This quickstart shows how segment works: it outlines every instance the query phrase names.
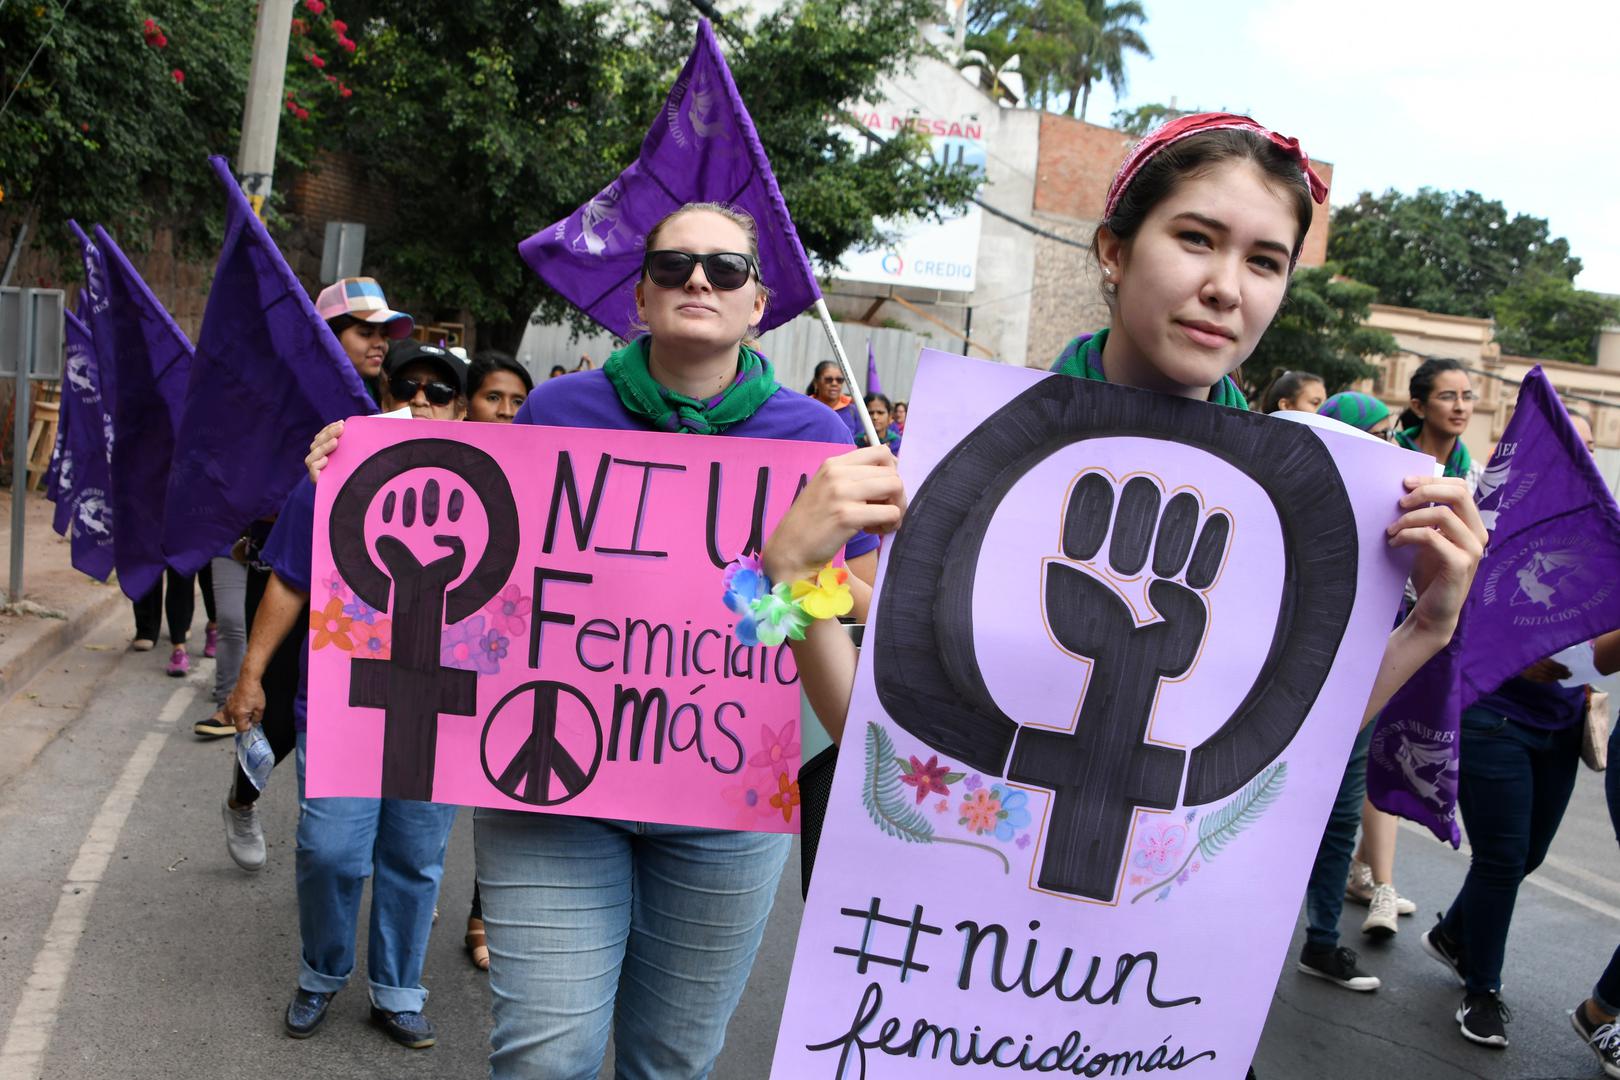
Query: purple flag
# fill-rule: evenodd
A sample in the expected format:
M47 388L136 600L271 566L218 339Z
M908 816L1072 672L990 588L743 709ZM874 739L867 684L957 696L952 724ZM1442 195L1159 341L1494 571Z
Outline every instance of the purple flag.
M1490 540L1452 641L1396 693L1377 720L1368 759L1368 794L1378 808L1424 824L1443 840L1461 843L1455 813L1461 712L1533 662L1620 626L1620 511L1551 384L1537 366L1523 380L1515 410L1475 494Z
M121 588L131 600L143 597L158 580L166 564L162 554L162 524L168 477L177 439L177 423L191 363L192 345L107 232L96 225L93 241L74 225L86 262L91 334L103 396L111 398L113 423L111 486L116 567Z
M164 506L163 550L169 565L182 574L193 573L229 547L253 521L275 513L304 471L303 460L312 436L330 421L377 411L358 374L242 192L224 158L209 159L227 199L225 235L203 319L178 424L185 436L176 449Z
M762 333L793 318L821 297L819 289L751 120L707 22L700 19L696 45L641 148L638 159L603 190L568 217L519 244L520 255L549 286L617 337L630 338L637 318L633 291L640 276L646 234L665 216L687 202L721 202L752 215L759 235L761 280L774 292L760 325Z
M883 394L879 381L872 341L868 339L868 359L865 386L865 395Z
M109 496L111 419L105 412L93 342L87 326L71 311L65 315L66 355L59 421L59 452L56 458L56 485L50 496L55 505L53 526L57 534L70 537L71 562L77 570L104 582L114 568L114 537Z

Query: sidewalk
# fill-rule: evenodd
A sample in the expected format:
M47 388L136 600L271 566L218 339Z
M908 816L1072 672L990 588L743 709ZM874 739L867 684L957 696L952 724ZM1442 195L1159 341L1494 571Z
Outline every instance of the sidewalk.
M28 494L24 534L23 596L26 614L7 606L0 609L0 710L0 740L7 748L6 760L0 768L0 786L23 770L75 714L65 709L52 710L42 716L20 716L15 709L4 709L27 683L82 640L106 618L128 605L115 581L102 585L71 567L69 543L51 529L54 506L39 493ZM9 589L11 491L0 489L0 589Z

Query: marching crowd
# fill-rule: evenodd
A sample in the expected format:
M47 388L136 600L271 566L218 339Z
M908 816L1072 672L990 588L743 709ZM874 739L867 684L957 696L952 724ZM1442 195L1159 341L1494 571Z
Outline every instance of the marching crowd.
M407 407L414 418L837 442L852 449L825 462L766 543L761 567L771 582L804 581L842 553L848 567L853 619L865 618L880 539L900 526L906 505L896 465L907 405L875 393L864 400L881 446L867 441L839 364L821 363L805 393L782 386L750 335L770 302L753 219L719 204L687 204L648 231L635 308L646 333L596 365L587 358L535 385L525 367L496 352L472 359L411 339L412 317L392 309L375 280L348 278L321 291L315 306L383 412ZM710 1074L752 966L790 848L785 836L478 808L474 813L477 881L464 936L470 961L490 973L492 1076L592 1080L613 1037L617 1075L632 1080L695 1080ZM204 655L215 657L215 712L195 726L198 736L221 737L260 726L278 763L292 754L301 798L295 861L301 949L284 1028L295 1039L313 1036L353 972L363 886L372 879L367 979L374 1022L405 1047L434 1044L421 977L455 807L393 799L303 798L307 693L302 628L309 627L314 491L344 425L337 422L313 437L304 478L273 519L258 523L200 575L207 611ZM1232 376L1278 313L1323 186L1296 143L1239 116L1202 113L1177 120L1140 142L1116 175L1094 242L1110 325L1075 337L1052 366L1063 377L1105 381L1240 409L1249 407ZM1415 571L1366 700L1363 724L1310 876L1300 971L1355 991L1379 987L1337 935L1344 899L1368 905L1364 933L1391 936L1414 907L1394 889L1395 820L1364 801L1370 722L1400 686L1451 639L1487 538L1470 490L1480 472L1462 440L1475 396L1460 364L1429 360L1412 379L1410 410L1398 420L1368 394L1327 394L1321 378L1290 371L1263 394L1262 409L1314 411L1433 457L1445 475L1408 476L1387 529L1388 544L1415 551ZM1478 1044L1507 1045L1500 969L1517 886L1545 855L1574 784L1588 691L1560 685L1569 672L1543 661L1469 709L1462 722L1460 806L1474 852L1464 887L1422 945L1459 978L1461 1034ZM855 648L833 620L810 617L792 649L810 706L835 740L842 735L855 669ZM151 649L167 612L171 675L186 674L194 582L173 575L135 606L136 649ZM267 851L256 805L262 780L234 764L222 808L227 852L245 872L263 868ZM1620 951L1572 1020L1609 1075L1620 1077ZM1620 639L1610 634L1596 646L1599 670L1620 669Z

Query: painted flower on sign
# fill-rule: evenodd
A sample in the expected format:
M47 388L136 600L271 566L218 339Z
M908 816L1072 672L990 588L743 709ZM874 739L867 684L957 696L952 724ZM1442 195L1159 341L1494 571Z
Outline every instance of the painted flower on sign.
M777 792L770 797L770 805L780 810L784 822L791 822L794 808L800 804L800 795L798 783L789 779L788 774L784 772L777 775Z
M784 724L780 732L773 732L768 725L760 725L760 749L748 758L749 766L776 772L785 768L799 756L800 745L795 737L797 722L790 720Z
M1135 865L1154 874L1162 874L1169 870L1182 851L1187 837L1187 830L1184 825L1156 823L1146 827L1132 860Z
M485 636L485 619L478 614L446 628L441 633L440 659L443 666L475 671L480 669L480 652L483 648L482 640Z
M352 620L343 614L341 601L333 597L323 609L312 609L310 617L311 649L318 650L330 645L344 651L352 651L355 647L350 635Z
M358 656L374 659L389 659L391 654L391 621L387 619L380 619L373 622L354 621L350 627L350 637L354 644L354 650Z
M909 759L895 758L902 771L901 782L914 788L916 802L919 806L931 794L950 795L949 785L962 779L962 772L951 772L948 765L939 764L937 755L932 755L925 764L913 755Z
M979 835L994 831L998 822L1001 809L1000 801L992 792L996 789L988 790L982 789L970 793L961 803L959 809L959 824L965 826L969 831Z
M510 583L485 606L484 611L489 617L490 627L512 637L523 634L526 630L532 606L531 598L523 594L520 585Z

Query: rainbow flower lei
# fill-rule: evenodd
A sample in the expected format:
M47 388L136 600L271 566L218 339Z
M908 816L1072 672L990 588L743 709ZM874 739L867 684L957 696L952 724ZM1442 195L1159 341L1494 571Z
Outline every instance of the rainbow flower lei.
M814 620L837 617L848 613L854 608L846 569L829 564L817 572L815 579L773 584L764 572L758 556L744 555L728 565L723 578L725 606L737 615L736 638L746 646L761 645L776 646L787 640L803 640L806 629Z

